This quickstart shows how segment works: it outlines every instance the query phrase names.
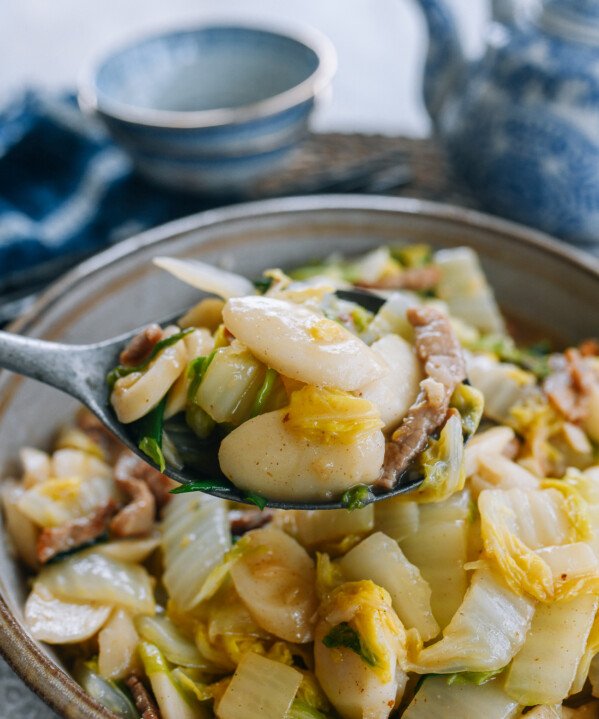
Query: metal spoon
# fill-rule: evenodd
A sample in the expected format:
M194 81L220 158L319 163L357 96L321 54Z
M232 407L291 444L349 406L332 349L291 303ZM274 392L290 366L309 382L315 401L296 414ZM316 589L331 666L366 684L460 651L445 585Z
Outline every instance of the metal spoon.
M100 421L128 447L151 466L157 467L138 447L129 425L123 425L118 421L109 401L109 390L106 378L108 373L118 362L119 353L132 337L140 332L139 328L112 339L88 345L70 345L45 341L0 331L0 367L42 382L63 391L78 400L96 415ZM244 503L252 502L252 498L220 476L212 482L208 481L202 491L212 495ZM421 484L422 477L408 471L392 490L372 489L367 495L364 501L369 502L408 492ZM340 290L336 293L341 299L353 301L375 312L385 301L373 293L356 290ZM348 504L340 500L307 503L270 501L266 497L266 505L274 508L293 509L325 509L342 508ZM183 485L196 484L207 479L192 468L184 466L180 469L167 465L165 474ZM172 319L161 324L172 323ZM183 311L174 316L180 317Z

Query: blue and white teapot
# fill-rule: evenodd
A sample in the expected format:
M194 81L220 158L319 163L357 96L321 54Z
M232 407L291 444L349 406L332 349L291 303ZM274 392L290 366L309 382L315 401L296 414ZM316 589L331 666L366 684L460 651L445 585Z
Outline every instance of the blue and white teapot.
M483 58L469 63L464 56L455 21L444 0L419 0L428 22L431 40L425 71L424 98L437 133L446 148L453 170L464 180L486 209L579 243L599 242L599 0L545 0L531 13L531 0L493 0L493 17Z

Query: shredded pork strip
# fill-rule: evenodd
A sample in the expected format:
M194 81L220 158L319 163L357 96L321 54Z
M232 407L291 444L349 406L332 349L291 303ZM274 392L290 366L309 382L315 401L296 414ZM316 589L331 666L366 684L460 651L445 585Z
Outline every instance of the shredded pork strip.
M423 363L426 374L433 379L446 387L450 397L456 386L466 378L466 368L462 348L454 332L449 319L444 313L434 307L412 307L407 310L407 318L414 328L415 332L415 346L419 357Z
M555 355L550 358L550 367L552 371L543 383L543 389L552 405L568 420L575 423L585 418L588 411L588 399L595 379L591 370L578 349L569 349L562 355Z
M137 475L139 458L127 451L122 453L117 462L114 469L114 480L117 487L130 497L130 502L117 513L110 525L111 532L119 537L144 536L152 530L156 515L156 500L150 488L143 478Z
M591 338L584 341L580 344L578 349L583 357L595 357L599 356L599 339Z
M163 506L171 499L170 490L179 485L175 482L148 464L143 460L129 450L125 450L120 453L115 466L115 480L121 480L136 479L141 480L148 486L154 497L159 508Z
M154 323L143 330L130 341L120 354L119 360L122 365L131 366L135 366L140 364L148 357L155 346L163 338L163 330L158 324Z
M110 530L116 537L126 537L143 536L149 534L153 528L156 512L156 502L148 486L141 480L133 478L122 480L115 480L117 487L131 497L131 501L115 515L110 524Z
M358 283L358 286L373 289L401 289L415 291L425 291L434 288L439 282L441 278L441 273L439 268L433 265L423 267L409 268L399 273L387 276L382 278L378 281L370 283Z
M390 490L415 457L425 449L431 434L437 430L445 421L451 397L457 385L466 378L466 369L462 349L447 316L437 309L429 307L414 307L408 309L407 316L415 331L415 346L419 357L423 363L427 377L420 384L419 394L399 427L386 444L383 471L376 484Z
M149 693L143 684L139 676L133 674L127 678L125 682L130 690L137 710L140 714L142 719L161 719L161 715L156 705L152 699Z
M249 531L263 527L272 521L274 514L271 510L266 509L264 510L231 510L228 514L231 532L235 536L241 536Z
M66 523L58 527L48 528L43 529L38 538L36 550L39 563L44 564L57 555L84 545L94 540L107 531L111 519L117 508L116 502L110 501L89 515Z

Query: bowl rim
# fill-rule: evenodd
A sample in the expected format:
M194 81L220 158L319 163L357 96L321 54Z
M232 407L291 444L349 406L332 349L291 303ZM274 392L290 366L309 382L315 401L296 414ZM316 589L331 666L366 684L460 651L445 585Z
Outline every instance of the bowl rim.
M270 117L304 103L322 92L330 83L337 69L337 53L331 40L318 29L303 23L258 22L248 21L210 20L188 26L176 25L144 33L138 33L99 52L84 65L79 77L77 97L81 109L86 113L97 114L142 127L178 130L183 129L202 129L241 124ZM102 66L115 55L149 41L182 33L192 33L219 29L269 33L294 41L313 51L317 58L317 66L309 76L294 86L268 98L233 108L217 108L206 110L183 111L143 108L106 97L97 88L97 76Z
M421 217L459 224L500 235L507 243L528 245L588 275L599 283L599 259L563 244L543 233L509 221L473 210L439 203L402 197L350 195L315 195L257 201L205 211L151 229L126 240L94 256L73 269L47 289L27 312L8 327L11 332L26 333L34 324L38 316L49 309L74 287L123 258L156 243L201 229L223 226L237 221L304 213L308 215L322 211L360 211ZM3 581L0 577L0 632L5 638L0 644L0 652L18 676L53 709L75 719L108 719L114 716L84 692L70 675L56 666L17 621L3 595Z
M49 308L63 296L70 288L123 257L143 248L166 239L213 226L218 226L239 220L304 212L361 210L385 213L424 216L443 221L466 224L501 235L509 242L517 244L523 242L599 280L599 258L531 227L484 212L447 203L403 197L349 194L303 195L245 202L198 212L143 231L96 254L71 269L47 288L29 309L7 327L8 331L20 333L26 331L39 313Z

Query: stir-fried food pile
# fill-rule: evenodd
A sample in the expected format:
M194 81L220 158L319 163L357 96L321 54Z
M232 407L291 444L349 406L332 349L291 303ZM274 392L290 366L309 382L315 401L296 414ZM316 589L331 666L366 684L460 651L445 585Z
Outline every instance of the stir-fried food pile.
M158 467L192 468L198 480L191 489L224 491L233 485L250 501L262 506L267 500L296 503L341 501L346 506L354 506L358 498L369 499L368 489L393 490L407 472L425 474L416 464L432 436L448 423L446 434L457 434L458 417L476 424L482 408L482 395L465 384L466 368L461 345L447 310L465 300L480 303L478 325L500 330L503 324L474 255L463 249L433 255L424 247L411 247L393 255L383 248L354 263L335 262L297 271L300 281L277 270L267 271L258 284L195 262L158 257L157 263L185 281L221 297L205 299L165 330L154 324L140 333L120 355L120 364L109 374L110 400L119 421L130 426L133 438ZM339 298L334 291L355 286L381 290L389 299L375 316L358 303ZM418 288L392 292L392 286Z
M599 344L592 339L560 353L543 344L520 348L510 337L474 253L465 248L435 252L419 245L392 250L383 248L352 262L338 258L285 275L272 270L258 289L245 280L168 259L161 263L223 299L204 299L171 328L149 327L125 349L111 378L113 405L121 421L131 423L142 447L158 464L194 462L207 476L235 483L260 505L260 497L309 500L347 495L349 510L264 510L195 492L173 494L171 481L123 447L86 412L60 431L51 452L22 449L23 478L1 484L7 530L17 553L33 574L23 616L33 637L55 645L83 688L121 718L166 719L430 719L591 718L599 709L599 544ZM385 302L376 314L332 294L335 289L357 286L383 294ZM371 503L370 487L393 488L405 472L418 473L424 481L414 492Z

